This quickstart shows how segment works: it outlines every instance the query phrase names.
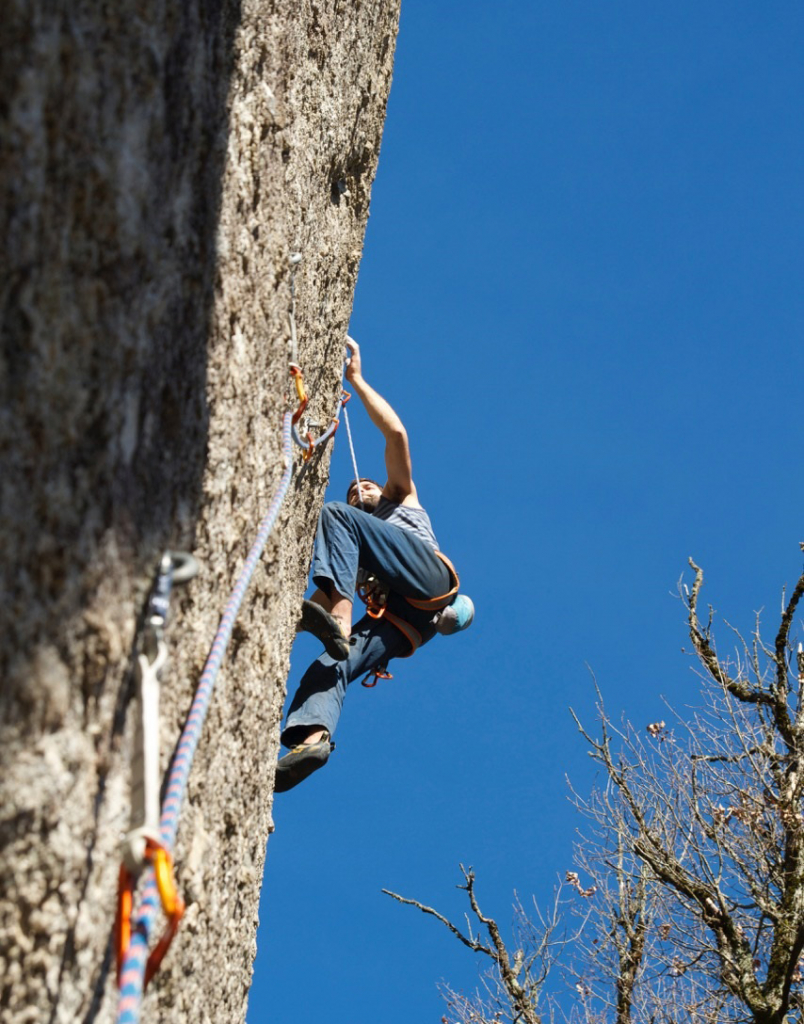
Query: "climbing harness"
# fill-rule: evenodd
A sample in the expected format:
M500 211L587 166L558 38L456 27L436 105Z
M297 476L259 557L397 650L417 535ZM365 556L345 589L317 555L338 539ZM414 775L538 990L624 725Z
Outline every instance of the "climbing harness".
M410 644L410 650L405 654L398 656L403 658L410 657L418 650L424 640L418 630L405 620L389 611L384 605L378 614L372 615L371 603L367 603L367 612L375 618L382 618L393 625L403 634ZM368 673L361 682L366 688L373 688L380 679L392 680L393 675L387 671L387 664L381 664ZM372 682L367 681L373 678Z
M374 619L384 619L396 627L407 638L411 649L403 657L411 657L423 643L422 635L409 623L389 610L387 604L388 588L374 576L368 575L359 583L357 594L366 605L367 614ZM387 664L381 663L361 680L361 685L372 689L380 679L390 680L394 676L387 671Z
M403 657L410 657L418 650L423 641L421 634L411 623L389 611L387 604L388 590L377 578L369 575L361 581L357 589L358 595L366 605L367 614L374 619L384 619L392 624L403 634L410 644L410 650ZM448 569L452 585L449 591L442 595L428 599L404 598L410 605L420 610L438 612L446 608L454 601L459 589L459 578L456 570L448 558L439 551L434 552ZM373 688L380 679L392 679L393 675L387 672L387 665L381 665L369 672L360 684L368 688Z
M170 769L159 823L158 836L150 854L146 838L145 882L137 914L132 918L133 891L129 894L127 889L120 906L127 913L119 915L132 922L127 926L128 940L119 971L119 994L117 1024L137 1024L144 988L164 954L180 917L175 905L172 916L175 920L171 933L170 912L168 930L150 957L148 952L149 940L159 906L163 902L160 885L164 887L167 861L174 847L179 817L193 759L200 737L216 679L231 636L235 620L256 567L290 486L293 471L291 421L291 412L286 412L283 422L284 473L224 611L208 657Z
M449 591L442 595L428 599L405 598L408 603L420 610L437 612L448 606L453 601L459 590L460 581L457 572L449 559L439 551L434 552L444 564L449 572L452 585Z
M135 672L137 695L134 753L132 771L130 828L123 841L119 880L116 937L118 976L131 942L131 921L134 891L138 877L147 864L153 867L161 905L167 921L167 928L145 964L145 985L157 969L172 940L184 910L184 904L176 889L171 855L160 839L159 827L160 807L159 722L160 675L168 659L168 650L164 637L173 585L189 582L198 573L198 564L191 554L167 550L161 558L147 604L136 648Z
M356 591L366 605L369 616L375 619L385 618L399 628L411 642L413 654L421 644L422 640L417 630L398 616L392 614L387 607L388 588L374 576L367 576L360 583ZM435 551L436 556L444 563L449 572L452 585L449 591L442 595L427 599L404 598L410 605L418 610L438 612L450 605L458 594L460 582L457 572L449 559L439 551Z

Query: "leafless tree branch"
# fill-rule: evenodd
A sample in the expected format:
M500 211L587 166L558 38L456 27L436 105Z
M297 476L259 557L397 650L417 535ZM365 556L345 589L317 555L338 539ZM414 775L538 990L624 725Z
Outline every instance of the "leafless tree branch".
M570 896L546 919L529 919L517 902L517 927L513 943L507 941L494 920L483 913L476 898L474 873L461 867L472 919L478 922L481 935L468 937L441 915L414 900L403 900L440 919L464 944L491 959L483 993L468 998L448 990L449 1024L537 1023L548 1015L571 1024L785 1024L804 1012L804 647L800 642L793 671L791 641L804 590L804 573L783 603L773 646L763 643L758 614L753 636L729 626L738 644L728 659L719 655L714 640L714 613L704 625L697 614L704 572L690 559L695 576L690 589L680 584L701 685L699 704L677 712L666 700L667 715L638 731L627 720L615 724L608 715L596 682L597 722L589 728L569 709L591 755L600 767L603 783L588 796L571 795L586 823L564 883ZM567 985L563 996L546 987L551 969Z
M480 942L466 936L450 921L434 909L425 905L417 900L406 898L387 889L382 889L383 893L402 903L416 907L426 914L433 916L443 924L466 946L475 952L484 953L493 958L495 954L492 949Z

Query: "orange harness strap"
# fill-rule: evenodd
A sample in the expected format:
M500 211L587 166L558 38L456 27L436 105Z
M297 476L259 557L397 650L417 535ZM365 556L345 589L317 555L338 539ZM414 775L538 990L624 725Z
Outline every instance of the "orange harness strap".
M399 617L388 611L385 606L381 606L378 614L374 614L375 618L384 618L402 632L410 644L411 649L405 654L399 657L411 657L422 644L422 636L412 625ZM394 678L392 674L387 671L387 664L381 665L368 673L362 681L362 685L368 688L373 688L381 678L387 680ZM369 607L369 614L373 614L370 606Z
M411 648L409 652L399 657L409 657L416 652L423 642L422 637L418 630L405 620L389 611L386 605L376 603L365 587L358 588L358 594L366 605L369 616L375 619L385 619L402 632L409 642Z
M383 617L402 632L410 644L411 648L408 653L399 657L411 657L418 649L422 643L422 636L412 625L401 618L390 612L386 608Z
M406 598L409 604L418 609L428 611L437 611L441 610L449 605L457 594L459 589L460 582L457 572L449 559L439 551L434 552L440 560L445 564L450 574L451 581L453 581L452 587L446 594L428 599L424 599Z

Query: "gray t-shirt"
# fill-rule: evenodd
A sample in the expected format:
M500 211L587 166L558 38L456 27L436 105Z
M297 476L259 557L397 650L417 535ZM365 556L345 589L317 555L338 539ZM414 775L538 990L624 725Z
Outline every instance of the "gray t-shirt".
M377 507L372 514L378 518L413 533L435 550L439 550L439 548L430 519L426 511L421 507L402 505L381 497Z

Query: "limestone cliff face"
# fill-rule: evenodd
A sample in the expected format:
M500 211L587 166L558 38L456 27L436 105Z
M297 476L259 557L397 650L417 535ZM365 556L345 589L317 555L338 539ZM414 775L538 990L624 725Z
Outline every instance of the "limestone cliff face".
M299 356L311 396L310 417L324 427L337 408L343 351L391 77L399 0L120 0L113 4L8 1L0 30L0 204L2 259L0 390L0 742L0 1016L4 1022L109 1021L116 1011L111 944L120 838L128 823L134 626L163 548L189 548L202 564L199 578L175 594L167 638L171 658L163 678L162 748L165 765L178 736L220 615L282 471L280 424L288 393L289 254L303 254L296 279ZM226 1022L243 1020L254 952L257 911L288 656L328 468L325 450L294 481L239 618L195 761L177 839L177 872L188 915L143 1008L148 1020Z

